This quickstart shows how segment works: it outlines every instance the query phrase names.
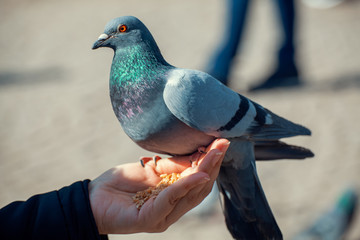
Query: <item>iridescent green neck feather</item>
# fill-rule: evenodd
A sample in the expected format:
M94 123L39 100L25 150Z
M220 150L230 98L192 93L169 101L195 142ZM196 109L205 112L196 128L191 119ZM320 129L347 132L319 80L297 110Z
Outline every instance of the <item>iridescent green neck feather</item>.
M147 48L148 45L142 44L144 45L132 45L125 48L116 49L111 69L110 82L110 94L114 112L122 124L125 121L132 121L142 113L144 108L150 107L157 98L162 97L162 93L166 82L167 72L173 67L166 63L159 51L154 50L154 48Z
M150 82L156 79L156 75L164 73L164 72L169 66L163 58L161 54L147 48L147 46L136 45L132 46L129 46L125 48L117 49L115 53L111 69L110 82L110 86L116 86L129 87L129 85L134 85L141 84L141 82Z

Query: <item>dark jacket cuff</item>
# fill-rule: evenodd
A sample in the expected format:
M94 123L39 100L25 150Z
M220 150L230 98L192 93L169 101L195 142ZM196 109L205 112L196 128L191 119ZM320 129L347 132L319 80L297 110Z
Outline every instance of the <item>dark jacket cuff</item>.
M88 188L89 180L84 181L80 181L59 190L33 196L26 201L19 201L11 203L0 210L0 239L7 239L73 239L79 240L83 239L92 240L108 239L106 235L99 235L95 221L92 212L90 204Z

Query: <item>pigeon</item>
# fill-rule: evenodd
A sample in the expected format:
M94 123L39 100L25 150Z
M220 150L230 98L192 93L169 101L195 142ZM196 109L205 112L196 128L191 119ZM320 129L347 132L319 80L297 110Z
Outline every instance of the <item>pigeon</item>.
M223 210L227 227L234 239L282 239L282 235L267 201L257 174L255 160L292 159L302 159L313 156L312 152L305 148L289 145L279 140L282 138L300 135L311 135L310 130L285 119L225 86L207 73L196 70L178 68L169 64L162 55L158 46L149 30L138 18L131 16L123 16L112 20L107 23L104 31L93 45L92 49L107 47L115 50L111 68L109 85L112 108L124 131L136 144L145 149L155 153L173 155L188 155L202 150L217 138L227 138L231 143L225 155L217 180L217 184L222 195Z
M324 212L318 219L304 230L296 235L292 240L313 240L317 239L328 240L335 240L344 239L343 237L350 228L353 222L354 218L358 205L358 194L353 187L347 189L341 194L336 203L333 207Z

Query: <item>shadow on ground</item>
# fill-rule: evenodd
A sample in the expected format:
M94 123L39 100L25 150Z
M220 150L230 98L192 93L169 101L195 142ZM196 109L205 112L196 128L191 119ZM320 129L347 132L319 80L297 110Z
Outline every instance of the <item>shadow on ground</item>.
M66 77L65 70L57 66L52 66L54 67L49 67L41 69L30 70L26 71L6 72L0 72L0 86L18 85L22 85L39 84L43 83L59 81L63 81Z
M308 83L307 87L309 87L311 91L312 90L319 91L336 91L357 88L360 90L360 73L355 73L357 74L350 74L322 80L321 83L312 84L311 81L306 82Z

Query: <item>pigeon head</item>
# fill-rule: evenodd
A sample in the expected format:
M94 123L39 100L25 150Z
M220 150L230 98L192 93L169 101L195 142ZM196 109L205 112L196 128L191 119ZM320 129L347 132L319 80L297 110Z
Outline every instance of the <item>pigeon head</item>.
M100 35L97 41L93 45L92 49L96 49L102 47L108 47L116 50L120 48L124 48L128 46L137 45L145 42L149 45L153 47L157 48L156 44L151 34L144 24L137 18L132 16L125 16L116 18L108 22L105 27L104 33Z

